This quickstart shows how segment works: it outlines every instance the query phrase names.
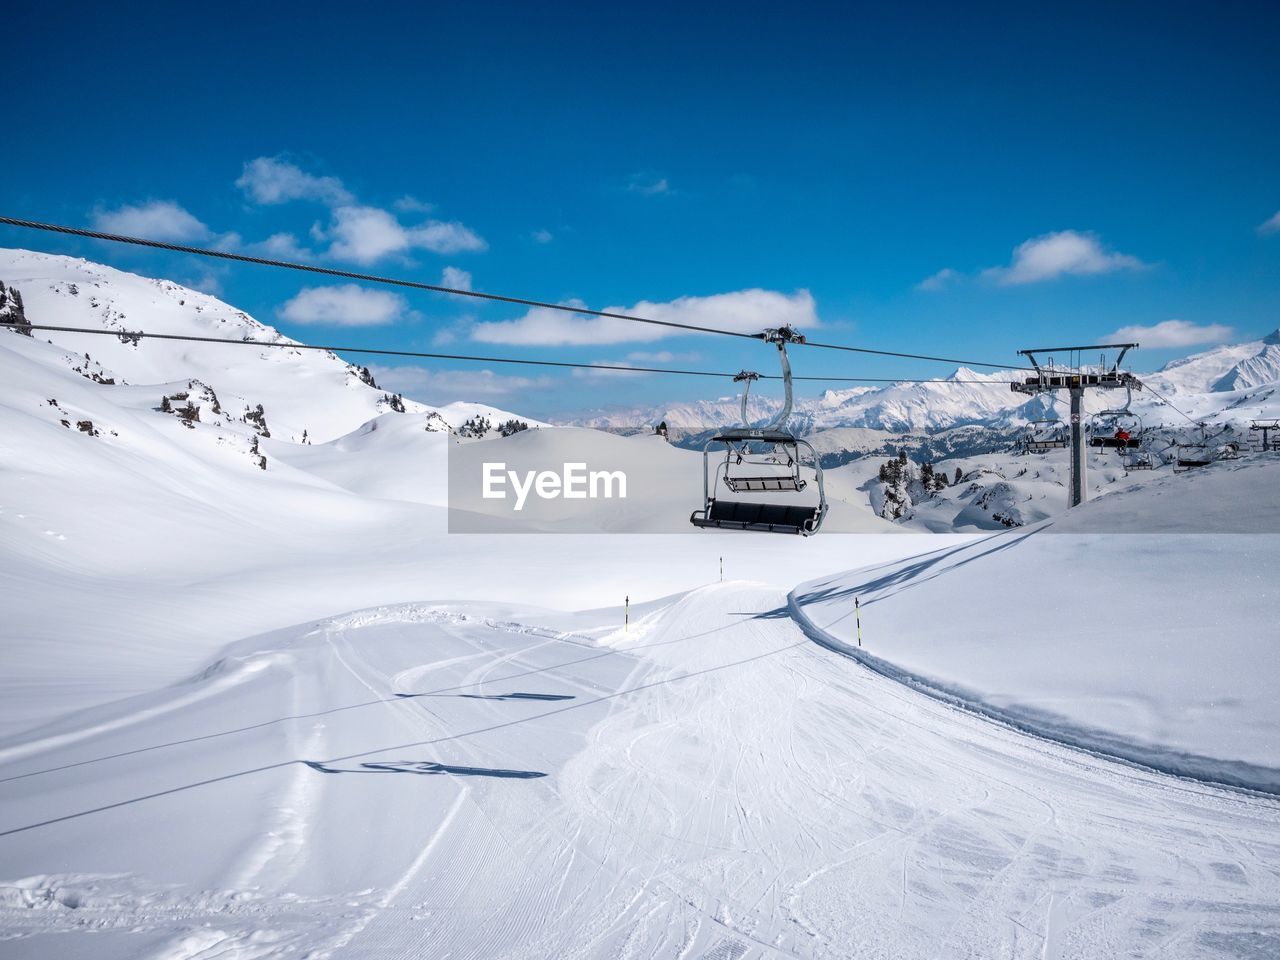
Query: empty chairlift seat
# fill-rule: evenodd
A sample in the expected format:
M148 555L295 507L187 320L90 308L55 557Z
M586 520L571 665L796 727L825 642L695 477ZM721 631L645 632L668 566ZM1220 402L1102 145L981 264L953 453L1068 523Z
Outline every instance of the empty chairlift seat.
M712 528L807 535L816 532L821 523L826 505L806 506L714 500L703 511L694 511L690 520L695 526Z
M741 400L741 426L723 431L707 441L703 448L703 508L692 512L690 522L698 528L811 535L819 531L827 510L820 459L811 445L786 429L793 402L791 367L785 350L788 343L804 343L804 338L789 327L765 330L760 339L777 347L784 388L784 399L781 409L765 424L752 427L748 413L748 396L751 384L761 375L744 370L733 379L744 384ZM768 502L722 499L719 495L723 490L733 494L796 494L804 491L811 481L815 490L804 497L817 500L807 505L782 502L771 496ZM723 450L723 458L713 465L711 449ZM802 476L802 469L813 472L811 477ZM802 468L802 459L812 465Z

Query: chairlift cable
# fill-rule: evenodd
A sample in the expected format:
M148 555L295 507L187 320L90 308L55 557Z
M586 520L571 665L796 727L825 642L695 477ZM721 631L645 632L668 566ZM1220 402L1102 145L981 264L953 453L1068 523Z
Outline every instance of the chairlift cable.
M1140 381L1143 387L1151 392L1156 398L1182 416L1195 426L1201 426L1200 421L1196 420L1176 406L1160 393L1144 381Z
M232 261L279 268L370 283L376 283L442 294L558 311L565 313L653 325L699 333L717 334L761 341L763 335L643 317L611 311L605 311L508 295L497 294L351 271L311 264L259 257L222 250L187 245L4 216L0 216L0 224L17 227ZM951 358L816 342L795 341L806 346L872 355L1002 369L1032 369L1004 364Z
M442 353L340 345L320 345L286 341L261 341L190 335L39 324L19 324L9 321L0 321L0 327L26 331L46 331L114 337L122 339L153 339L186 342L248 346L410 358L510 364L579 369L593 369L629 373L648 373L723 378L732 379L736 374L717 371L635 366L626 364L595 363ZM798 380L828 382L875 383L959 383L1007 385L1008 381L837 377L814 376L794 377ZM778 375L760 374L760 379L783 379Z

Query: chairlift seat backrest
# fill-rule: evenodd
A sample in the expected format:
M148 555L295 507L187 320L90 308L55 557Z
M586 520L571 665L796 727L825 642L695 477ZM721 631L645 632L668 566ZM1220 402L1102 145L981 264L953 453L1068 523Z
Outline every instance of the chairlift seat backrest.
M800 491L805 488L806 482L793 476L777 476L773 477L726 477L724 481L726 486L733 492L780 491Z
M1112 436L1093 436L1090 441L1090 445L1097 448L1118 449L1135 449L1139 448L1141 444L1139 439L1135 437L1131 437L1123 440Z

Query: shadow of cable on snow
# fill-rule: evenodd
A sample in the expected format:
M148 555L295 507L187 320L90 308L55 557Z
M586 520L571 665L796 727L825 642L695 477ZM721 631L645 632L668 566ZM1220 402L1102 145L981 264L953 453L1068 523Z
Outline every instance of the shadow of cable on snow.
M800 605L811 605L870 595L861 605L870 606L878 601L882 592L887 599L899 592L919 586L941 575L1001 551L1019 546L1030 537L1040 532L1040 528L1014 533L1000 533L958 546L944 548L916 557L913 561L871 579L838 587L816 588L796 596ZM767 613L778 618L789 616L788 604ZM880 569L898 567L897 560L864 571L869 575Z
M804 638L798 641L747 657L645 682L594 697L554 707L532 716L517 718L428 739L381 747L334 758L317 766L315 761L288 759L209 777L193 782L182 784L21 825L0 829L0 839L152 800L264 773L283 770L300 763L317 769L375 754L454 742L531 723L564 713L608 702L640 692L713 674L772 657L811 644L811 639ZM534 772L514 771L516 776L541 775ZM322 772L349 772L333 768ZM414 772L401 770L381 772ZM351 772L375 772L356 770Z
M474 681L422 692L395 693L389 697L372 699L311 712L287 715L211 733L164 742L7 776L0 777L1 784L163 749L182 746L252 731L290 721L311 719L398 701L435 697L479 685ZM609 657L629 656L633 651L674 644L697 639L731 628L733 623L696 634L649 642L616 649L606 649L588 656L520 671L484 683L497 683L547 673L559 669Z
M302 761L311 769L327 774L364 774L397 773L416 775L442 775L515 779L531 779L545 777L545 772L448 765L430 761L399 761L365 762L354 768L343 768L333 767L317 761Z
M396 698L409 699L424 697L448 697L494 701L525 701L548 702L563 701L575 699L574 695L545 694L539 693L513 692L506 694L472 694L468 693L434 694L396 693Z

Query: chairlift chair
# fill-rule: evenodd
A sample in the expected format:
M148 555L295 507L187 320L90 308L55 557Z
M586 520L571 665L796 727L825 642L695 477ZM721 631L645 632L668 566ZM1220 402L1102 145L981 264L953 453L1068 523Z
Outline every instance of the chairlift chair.
M1174 468L1176 473L1182 473L1194 469L1208 466L1213 460L1206 443L1177 444L1177 455Z
M1060 420L1052 419L1032 420L1028 422L1024 437L1024 449L1029 453L1040 453L1055 449L1063 449L1069 445L1069 441L1066 426Z
M1131 411L1132 388L1126 386L1127 395L1124 405L1120 407L1101 411L1091 417L1089 422L1090 446L1095 448L1124 450L1137 449L1141 446L1140 436L1143 426L1141 417Z
M743 370L733 380L744 384L741 405L742 426L722 431L706 442L703 451L704 506L690 515L692 525L709 528L809 535L818 532L827 512L821 466L812 445L786 430L793 403L792 377L785 344L805 342L803 336L786 326L765 331L761 338L778 347L784 385L784 403L778 414L762 427L750 426L746 407L751 383L760 378L758 373ZM721 486L731 494L801 493L810 483L802 474L801 460L811 461L817 493L817 505L807 505L724 498L719 495ZM712 468L711 448L723 446L725 457Z
M1152 456L1149 451L1140 449L1124 453L1124 466L1127 471L1142 470L1147 470L1155 468Z

